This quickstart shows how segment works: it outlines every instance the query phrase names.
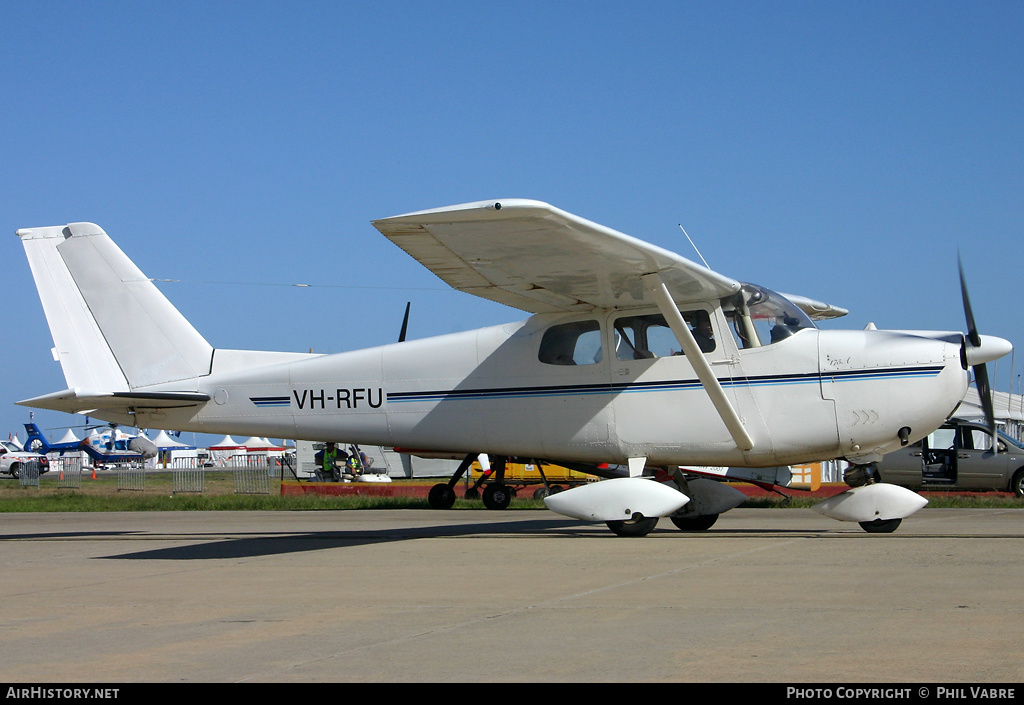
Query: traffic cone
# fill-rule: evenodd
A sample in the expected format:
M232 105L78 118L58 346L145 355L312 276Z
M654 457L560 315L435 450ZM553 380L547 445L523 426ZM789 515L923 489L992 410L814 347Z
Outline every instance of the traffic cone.
M91 479L94 480L96 480L97 479L95 466L93 466L92 469Z

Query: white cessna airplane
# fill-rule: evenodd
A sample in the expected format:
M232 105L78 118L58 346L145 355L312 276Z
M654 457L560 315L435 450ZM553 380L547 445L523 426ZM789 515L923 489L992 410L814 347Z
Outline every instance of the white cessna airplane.
M810 319L843 315L846 310L730 279L678 255L537 201L514 199L470 203L373 221L379 231L454 288L534 314L516 323L331 355L214 349L95 223L19 230L69 388L18 403L143 427L379 445L465 455L460 474L478 454L552 462L610 478L547 497L548 507L565 515L606 523L619 535L645 535L661 516L707 515L722 510L714 481L690 482L678 466L765 468L840 458L853 464L845 476L852 489L820 505L824 514L886 532L927 502L909 490L878 482L873 464L884 454L930 433L949 417L966 393L971 366L985 399L989 396L984 364L1009 352L1007 340L976 334L964 288L969 333L817 329ZM500 476L489 489L491 506L504 506L508 497ZM454 482L435 488L434 501L450 507ZM675 482L654 482L656 473Z

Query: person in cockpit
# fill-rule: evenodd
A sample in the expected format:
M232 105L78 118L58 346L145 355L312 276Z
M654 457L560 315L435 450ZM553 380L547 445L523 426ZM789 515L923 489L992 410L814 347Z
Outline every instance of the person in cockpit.
M797 319L786 316L781 317L783 318L776 319L776 324L771 330L771 343L775 343L793 335L794 329L799 323Z
M697 316L697 323L695 327L692 331L693 336L701 351L706 353L714 351L716 346L713 329L711 323L710 318L706 312L700 311Z

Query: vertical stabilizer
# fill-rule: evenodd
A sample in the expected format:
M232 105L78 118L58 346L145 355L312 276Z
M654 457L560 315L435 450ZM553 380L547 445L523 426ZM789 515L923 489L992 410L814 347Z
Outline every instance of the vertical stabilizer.
M63 226L23 229L17 233L23 242L54 342L55 357L60 361L69 388L100 392L126 391L151 385L194 378L209 373L213 348L96 224L74 223Z

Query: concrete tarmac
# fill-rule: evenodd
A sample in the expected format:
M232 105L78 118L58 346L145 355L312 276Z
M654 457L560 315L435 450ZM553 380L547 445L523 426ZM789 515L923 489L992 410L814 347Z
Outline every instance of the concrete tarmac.
M726 513L708 533L683 534L666 519L644 539L617 538L601 524L586 524L544 511L360 510L356 511L0 514L0 681L11 683L261 682L533 682L1016 683L1024 680L1024 565L1024 510L925 509L905 520L895 534L871 534L804 509L739 509Z

